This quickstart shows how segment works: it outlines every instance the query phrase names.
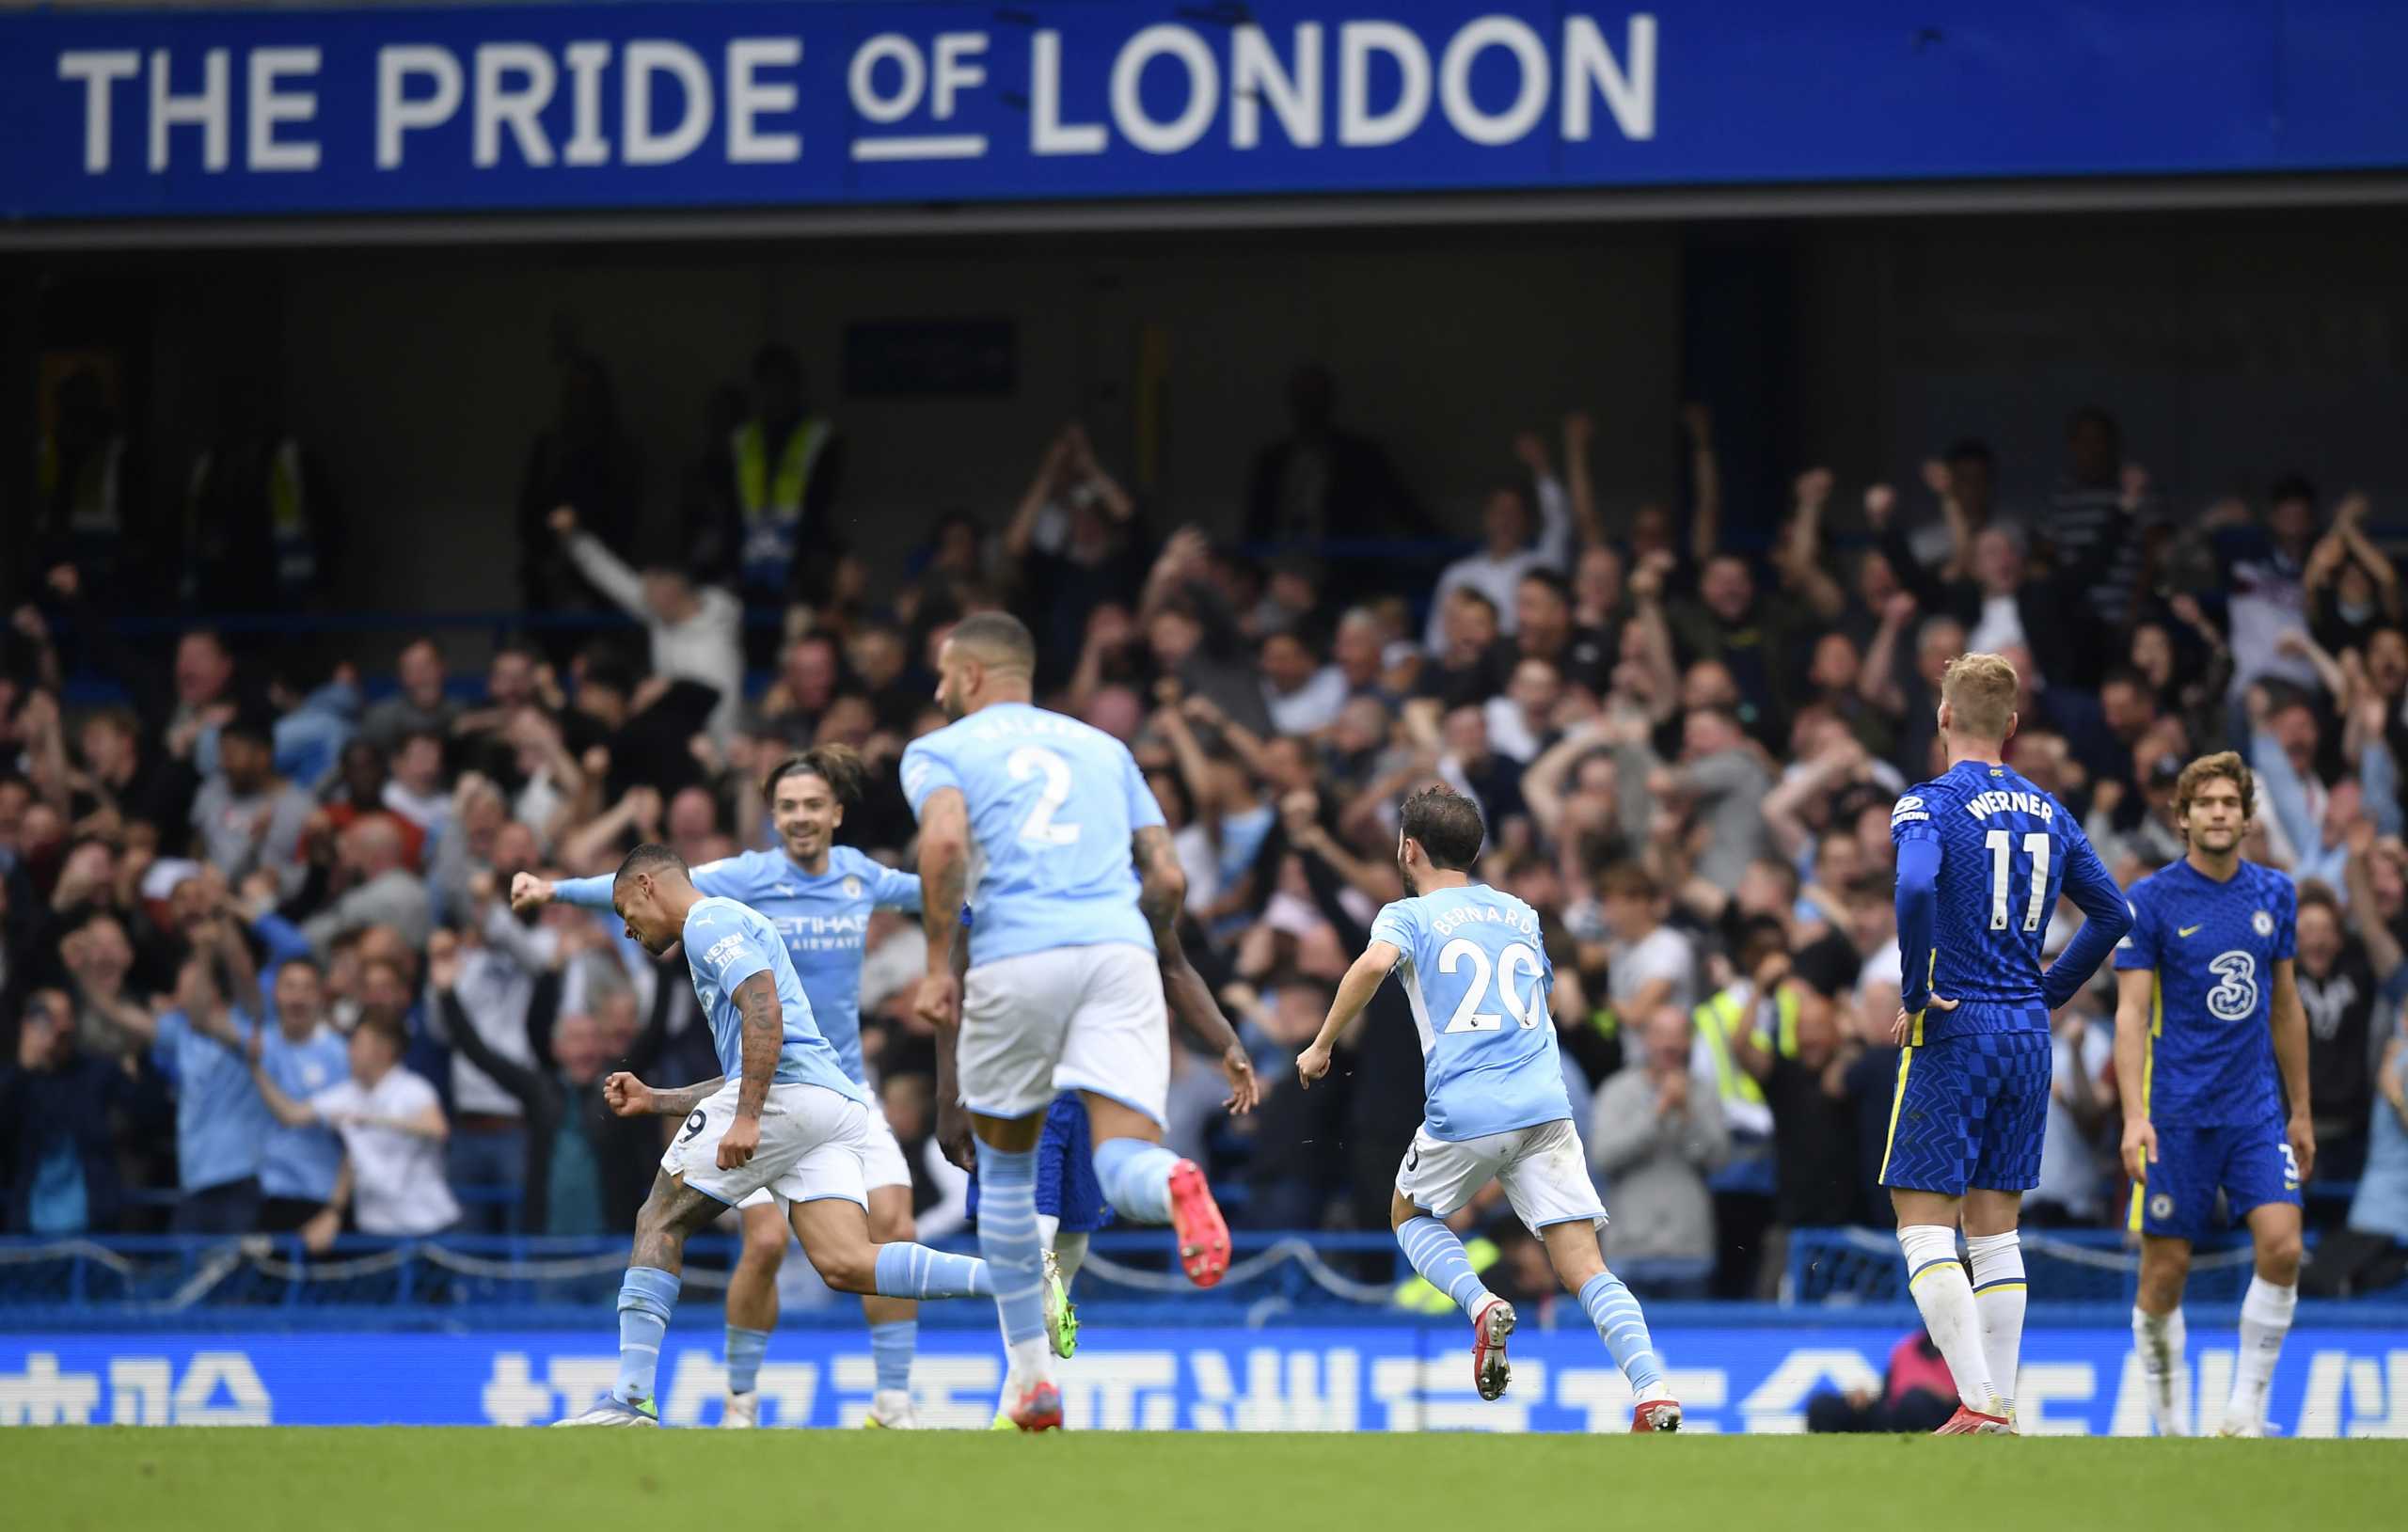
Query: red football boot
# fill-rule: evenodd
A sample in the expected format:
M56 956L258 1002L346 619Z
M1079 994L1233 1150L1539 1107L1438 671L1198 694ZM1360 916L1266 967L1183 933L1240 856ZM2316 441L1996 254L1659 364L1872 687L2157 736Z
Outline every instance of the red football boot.
M1192 1284L1200 1288L1212 1287L1223 1278L1229 1266L1230 1244L1228 1227L1198 1165L1182 1159L1172 1168L1169 1178L1172 1218L1179 1243L1181 1264Z

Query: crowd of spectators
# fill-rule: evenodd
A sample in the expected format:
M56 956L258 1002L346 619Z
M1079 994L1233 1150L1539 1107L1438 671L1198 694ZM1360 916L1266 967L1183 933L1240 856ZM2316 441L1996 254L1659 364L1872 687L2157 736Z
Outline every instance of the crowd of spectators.
M679 958L658 966L589 911L508 908L514 874L606 871L639 839L663 840L695 863L769 843L758 782L789 750L836 740L863 752L872 783L840 838L908 867L913 826L894 777L902 746L943 721L930 698L933 650L963 613L1009 608L1037 634L1039 698L1129 742L1162 803L1187 871L1186 944L1251 1048L1269 1094L1250 1120L1225 1121L1212 1065L1175 1050L1171 1140L1211 1165L1238 1222L1257 1227L1384 1227L1396 1160L1422 1112L1417 1029L1393 986L1343 1041L1333 1090L1297 1091L1290 1066L1383 902L1397 897L1394 804L1430 781L1475 797L1490 829L1479 873L1542 912L1557 977L1549 1005L1620 1266L1725 1296L1767 1290L1790 1228L1889 1223L1877 1178L1898 1061L1886 1037L1898 997L1888 813L1904 786L1942 768L1933 706L1941 665L1968 649L2006 655L2024 684L2013 764L2073 810L2124 883L2182 854L2167 809L2179 766L2210 750L2242 750L2261 784L2248 854L2301 879L2299 953L2319 1141L2317 1218L2377 1265L2408 1241L2408 1102L2402 1096L2408 882L2398 763L2408 737L2408 651L2396 566L2371 539L2367 503L2285 479L2253 502L2162 505L2102 410L2070 418L2057 491L2029 505L2003 501L1991 448L1959 442L1903 489L1803 471L1766 549L1726 540L1711 417L1685 410L1688 500L1606 524L1591 477L1586 417L1499 445L1497 482L1477 504L1424 510L1376 442L1337 426L1326 375L1307 370L1292 387L1293 430L1255 463L1242 545L1149 513L1073 424L1050 444L1018 504L941 518L900 581L879 581L843 549L838 434L804 407L789 357L765 352L751 396L719 405L728 450L689 472L683 535L649 542L610 464L607 390L576 371L521 498L530 603L622 609L637 626L493 651L482 678L452 675L434 640L411 642L388 685L191 630L166 655L128 648L106 593L60 563L15 611L0 706L0 1164L10 1232L138 1229L586 1233L627 1227L659 1146L658 1124L610 1118L597 1082L613 1066L673 1082L716 1074ZM2120 1225L2111 987L2105 979L2057 1015L2055 1088L2034 1224ZM923 948L915 921L881 914L870 929L862 1000L865 1056L915 1164L927 1233L958 1219L958 1177L932 1149L932 1038L910 1009ZM1431 581L1372 560L1319 561L1323 542L1414 529L1477 539ZM64 707L70 678L114 680L120 702Z

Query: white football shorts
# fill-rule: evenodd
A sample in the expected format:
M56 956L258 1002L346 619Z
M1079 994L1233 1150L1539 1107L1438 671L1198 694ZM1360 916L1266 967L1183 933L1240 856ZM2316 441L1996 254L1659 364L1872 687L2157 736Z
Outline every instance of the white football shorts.
M957 1066L963 1103L974 1113L1009 1120L1038 1113L1064 1090L1090 1091L1164 1122L1169 1071L1167 1016L1155 954L1141 946L1103 943L1022 954L972 967L966 976Z
M863 1178L865 1187L872 1191L888 1187L898 1187L909 1190L913 1184L908 1159L879 1106L868 1112L863 1148Z
M742 1082L731 1080L689 1114L661 1158L662 1172L731 1206L744 1206L773 1198L781 1204L841 1197L867 1208L863 1168L870 1113L861 1103L825 1087L799 1082L771 1084L761 1115L759 1143L751 1160L741 1167L720 1169L717 1159L720 1143L734 1120Z
M1570 1119L1560 1120L1463 1141L1441 1140L1431 1135L1426 1126L1418 1129L1398 1171L1397 1189L1415 1206L1443 1219L1462 1209L1492 1179L1500 1183L1515 1214L1535 1234L1548 1224L1586 1220L1601 1229L1608 1221L1589 1174L1583 1148Z

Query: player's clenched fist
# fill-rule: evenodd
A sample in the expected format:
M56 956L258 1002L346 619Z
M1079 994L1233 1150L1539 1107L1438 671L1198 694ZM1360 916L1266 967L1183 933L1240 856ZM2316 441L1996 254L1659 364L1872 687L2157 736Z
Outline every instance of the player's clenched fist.
M514 911L525 913L540 908L552 900L554 891L551 883L532 873L523 871L515 875L510 889L510 901Z
M759 1118L737 1115L732 1121L721 1139L717 1155L718 1167L722 1170L733 1170L748 1163L757 1148L760 1136Z
M1305 1050L1298 1057L1297 1067L1301 1086L1307 1088L1328 1073L1332 1060L1331 1050L1317 1042Z
M604 1082L603 1091L606 1103L614 1114L625 1117L646 1114L652 1110L652 1093L648 1086L631 1073L622 1071L610 1074Z
M958 980L950 973L930 973L922 979L915 997L914 1011L921 1019L935 1026L949 1027L958 1024L960 998Z

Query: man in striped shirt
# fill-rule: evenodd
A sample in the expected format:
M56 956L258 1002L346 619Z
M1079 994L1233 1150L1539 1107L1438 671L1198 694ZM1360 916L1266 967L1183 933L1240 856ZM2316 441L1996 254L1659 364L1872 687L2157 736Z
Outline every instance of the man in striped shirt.
M2083 569L2090 606L2108 628L2121 627L2130 614L2143 552L2143 530L2156 516L2147 501L2147 471L2123 461L2120 429L2113 416L2099 406L2088 405L2074 411L2067 424L2068 477L2052 495L2040 520L2040 534L2052 549L2060 570Z

